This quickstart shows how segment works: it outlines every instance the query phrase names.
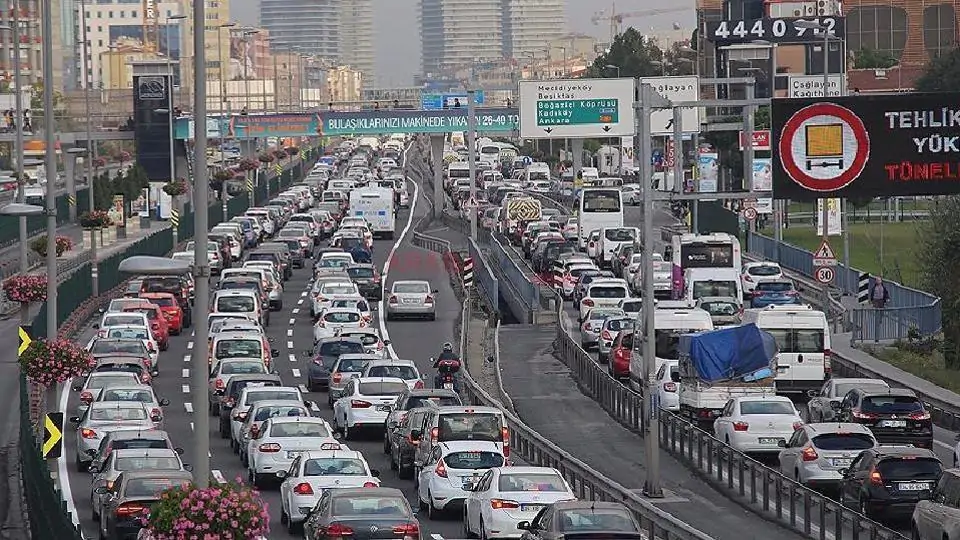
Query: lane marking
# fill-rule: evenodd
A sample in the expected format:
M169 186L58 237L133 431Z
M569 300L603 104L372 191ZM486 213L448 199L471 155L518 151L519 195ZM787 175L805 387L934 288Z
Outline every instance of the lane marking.
M190 369L186 368L183 368L182 371L182 377L185 378L189 378L190 373Z
M300 296L303 298L307 296L308 292L306 290L302 292Z
M287 337L292 337L293 335L293 329L288 329L287 332Z
M949 450L950 450L952 453L955 447L951 445L935 439L934 444L942 448Z
M443 536L437 533L432 533L431 535L431 539L434 540L444 540Z
M294 325L296 323L296 319L294 318L289 319L289 325Z
M297 301L297 305L302 305L304 302L304 298L303 300L302 298Z
M295 378L299 378L301 377L301 373L299 369L293 368L291 371L293 375Z
M301 392L301 393L305 394L309 393L308 388L303 384L301 384L297 386Z
M185 401L184 406L186 412L192 414L193 412L193 406L191 402L186 402Z
M226 481L221 471L219 470L211 470L211 474L216 482L219 484L226 484Z
M288 355L290 363L291 362L296 362L297 360L295 355L291 353L291 354Z
M189 426L192 432L193 431L195 430L194 423L190 421Z
M191 355L185 355L183 358L183 360L186 364L186 362L190 362L192 358Z
M298 314L300 310L299 308L293 308L292 311L293 314Z
M182 391L184 394L188 394L190 393L190 389L189 385L182 385Z
M66 510L70 515L73 523L76 527L80 525L73 497L70 479L70 475L67 467L66 456L67 452L63 451L57 461L57 470L61 492L66 505ZM63 387L60 394L59 405L59 411L63 414L65 418L68 417L67 412L69 397L73 382L72 378Z
M193 349L194 343L193 341L189 341L187 344L187 348L188 350Z
M294 348L294 344L293 341L287 341L287 347L288 349L292 349Z

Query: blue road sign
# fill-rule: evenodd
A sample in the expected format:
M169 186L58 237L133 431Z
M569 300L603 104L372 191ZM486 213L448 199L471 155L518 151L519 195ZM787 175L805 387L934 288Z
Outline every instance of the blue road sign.
M458 102L464 109L467 105L467 92L460 93L426 94L421 95L421 105L423 110L435 110L455 108ZM482 90L478 90L474 93L476 106L485 104L484 98L484 94Z

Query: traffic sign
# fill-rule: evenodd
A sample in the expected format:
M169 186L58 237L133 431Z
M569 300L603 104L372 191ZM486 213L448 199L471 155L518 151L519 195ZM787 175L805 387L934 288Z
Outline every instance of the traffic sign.
M827 192L842 189L858 178L865 168L870 152L870 141L868 132L861 119L850 110L834 103L815 103L797 111L784 124L778 144L779 159L787 176L797 184L810 191Z
M468 105L468 95L465 91L456 93L422 94L421 99L421 108L425 110L435 110L455 108L466 108ZM474 94L474 105L484 105L484 94L482 90L477 90Z
M751 221L755 220L757 217L757 209L754 207L748 207L743 210L743 216L746 220Z
M564 138L612 137L632 136L636 133L633 104L635 99L635 80L627 78L607 79L564 79L544 81L519 81L519 129L521 138L541 139Z
M813 253L813 265L819 267L837 266L837 260L835 254L827 240L824 239L818 249Z
M18 351L18 358L22 355L33 341L31 336L29 327L19 326L18 329L19 340Z
M652 90L667 100L674 102L689 101L696 101L700 99L699 92L699 76L670 76L668 77L645 77L639 79L639 84L649 84ZM674 135L673 121L673 111L669 109L656 109L651 112L650 123L651 135L658 136ZM699 133L701 129L700 108L683 108L681 112L682 133Z
M815 274L817 281L823 284L827 284L833 281L835 276L835 270L830 267L821 267L816 269Z
M64 424L64 413L46 413L44 420L44 438L42 446L42 454L44 458L59 458L62 452L62 440Z
M771 132L768 130L759 130L753 132L752 142L752 146L755 151L767 151L771 150ZM746 146L746 137L745 132L741 131L739 133L739 142L741 151L745 150Z

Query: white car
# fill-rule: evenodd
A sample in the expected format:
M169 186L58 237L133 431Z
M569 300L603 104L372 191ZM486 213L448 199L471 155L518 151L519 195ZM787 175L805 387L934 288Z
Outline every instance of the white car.
M288 471L292 463L302 452L318 450L335 450L341 448L326 421L320 418L299 416L291 417L272 417L260 424L256 438L250 440L248 448L248 467L250 480L257 486L263 486L266 480L276 478L277 471Z
M149 327L135 326L114 326L98 331L87 344L86 349L93 354L108 353L112 342L128 340L140 340L148 352L152 366L156 366L159 358L159 347ZM117 352L126 352L122 350Z
M361 453L342 445L338 449L303 452L294 460L289 469L275 473L282 481L280 488L281 504L281 514L287 521L288 533L296 533L296 526L304 521L309 513L316 505L324 490L338 488L380 487L379 471L371 469Z
M150 329L150 323L147 314L140 312L106 312L102 317L100 322L93 326L102 331L110 329L114 327L137 327Z
M795 431L804 424L792 401L788 397L772 396L744 396L730 399L725 406L721 415L714 422L715 437L741 452L779 453L781 449L780 444L784 443L792 437Z
M365 320L362 313L356 309L344 308L335 308L331 307L323 311L317 321L314 327L314 342L316 343L325 338L337 335L342 331L365 328L369 326L369 322Z
M680 384L679 365L679 361L667 359L662 362L655 378L658 399L660 408L670 411L680 411L679 394Z
M572 298L580 275L585 271L597 270L596 266L591 262L589 262L570 265L565 272L561 281L561 289L563 297L566 299Z
M598 308L615 308L625 298L630 298L629 287L625 281L621 279L611 278L594 279L587 287L584 297L580 300L579 307L579 315L578 322L583 322L591 309Z
M250 383L242 390L231 413L230 431L231 435L231 448L239 454L239 443L241 436L241 429L248 415L253 404L259 401L272 400L303 400L300 390L295 387L283 387L265 386L265 383Z
M252 452L256 450L257 439L261 434L260 429L262 424L271 418L284 417L302 417L307 418L311 417L311 412L302 401L292 400L263 400L252 404L247 417L240 427L238 444L240 460L244 467L250 469L250 463L249 458Z
M216 397L222 395L230 378L234 375L267 374L269 370L261 358L257 357L247 358L227 358L219 361L213 366L209 376L210 412L215 415L219 413L219 399Z
M516 526L522 521L532 521L544 507L559 501L577 499L572 490L557 469L545 467L495 467L487 471L477 483L473 484L465 502L464 530L481 538L518 538L522 535Z
M339 267L341 268L355 264L355 260L351 254L347 252L328 252L322 254L316 266L323 268L334 267Z
M349 275L341 281L328 281L322 282L313 295L311 303L311 315L316 318L329 307L331 302L334 297L344 297L349 296L362 297L356 284L349 280Z
M387 359L368 362L361 373L360 377L368 377L399 378L404 380L410 390L420 389L424 388L424 381L414 361L409 360Z
M353 436L352 430L366 427L371 428L383 429L391 407L395 402L398 396L408 389L406 382L399 378L364 378L360 377L351 379L344 388L339 399L333 404L334 429L344 434L344 438L348 440Z
M438 513L454 506L459 507L460 503L466 499L469 493L466 489L479 482L480 478L488 469L505 466L506 459L497 443L483 441L451 441L437 444L426 462L419 469L417 480L418 497L420 508L428 510L430 519L438 518Z
M153 388L149 385L139 384L135 385L118 385L106 387L99 392L95 402L129 402L142 403L150 412L150 417L155 429L163 430L163 413L162 408L170 404L170 400L157 398Z
M347 295L345 296L335 296L330 299L329 308L338 309L338 308L349 309L355 309L360 313L364 321L370 324L372 320L372 315L370 303L366 299L361 296L355 295Z
M370 355L375 355L381 358L387 358L389 354L388 345L392 342L383 339L379 329L371 327L362 329L348 330L340 332L340 337L347 338L353 337L360 339L366 352Z
M588 257L595 260L599 257L600 249L600 230L591 230L587 238L587 249L586 249Z
M744 264L741 273L741 279L742 289L745 297L749 297L756 288L757 284L764 281L775 281L784 278L782 269L777 262L762 261L760 262L748 262Z

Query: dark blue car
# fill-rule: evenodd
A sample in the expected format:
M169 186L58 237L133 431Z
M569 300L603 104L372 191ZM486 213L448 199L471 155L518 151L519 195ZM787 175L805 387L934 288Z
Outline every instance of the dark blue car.
M778 305L801 304L800 296L792 281L788 280L775 280L773 281L763 281L757 284L751 296L751 307L756 308L761 308L770 305Z

